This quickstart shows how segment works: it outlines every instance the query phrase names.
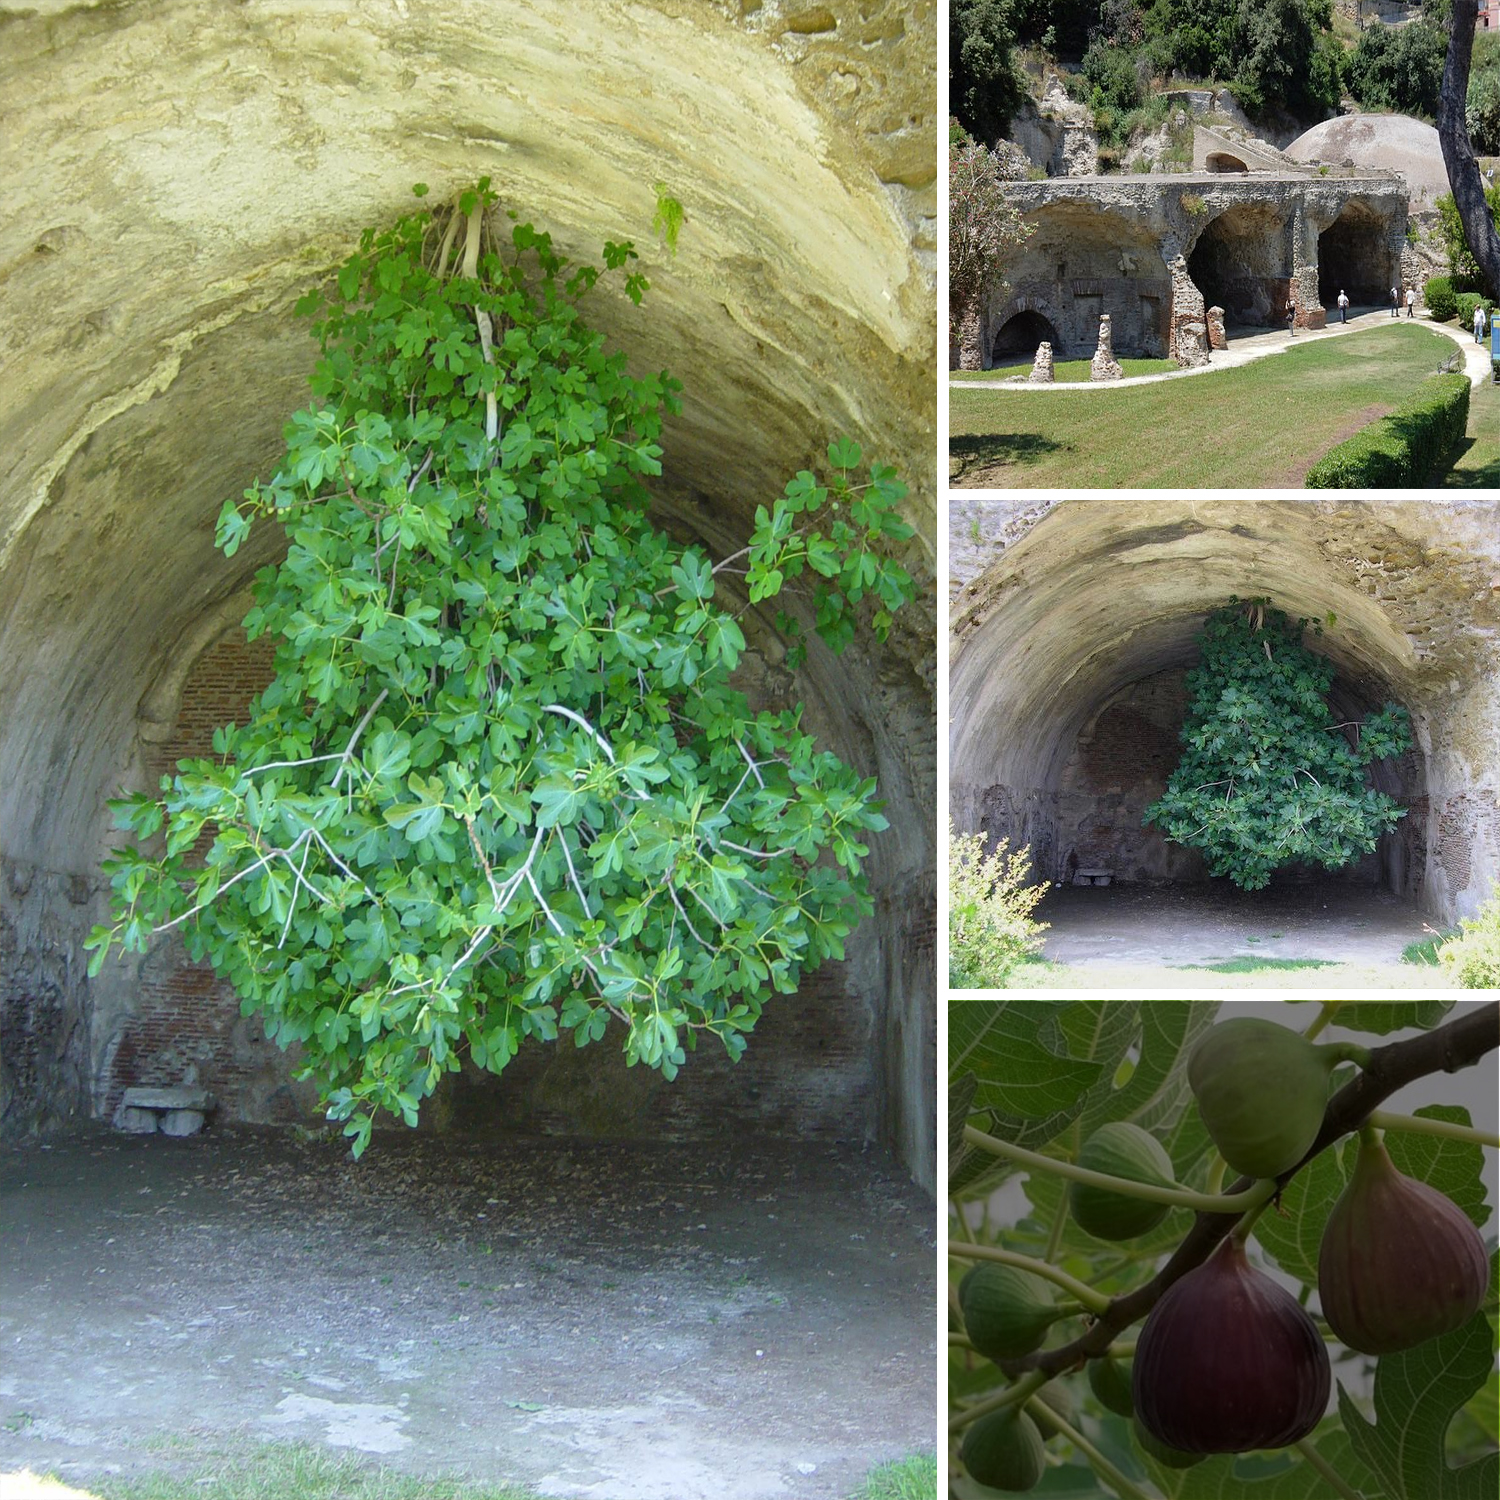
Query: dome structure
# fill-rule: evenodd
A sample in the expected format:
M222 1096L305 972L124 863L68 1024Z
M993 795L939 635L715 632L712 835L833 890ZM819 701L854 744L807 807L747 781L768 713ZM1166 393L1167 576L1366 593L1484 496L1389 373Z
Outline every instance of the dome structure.
M1336 117L1314 126L1284 148L1285 154L1300 163L1338 165L1348 162L1361 169L1384 169L1399 172L1408 185L1413 213L1433 210L1438 197L1450 190L1437 131L1432 125L1408 116L1396 114L1361 114Z

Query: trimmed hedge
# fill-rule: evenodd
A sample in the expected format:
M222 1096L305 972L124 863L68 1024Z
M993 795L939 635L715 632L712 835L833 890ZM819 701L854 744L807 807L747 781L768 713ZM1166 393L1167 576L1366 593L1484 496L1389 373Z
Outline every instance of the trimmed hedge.
M1431 474L1465 434L1470 400L1470 384L1466 375L1452 374L1425 381L1417 394L1395 411L1334 448L1310 469L1304 481L1305 488L1424 488Z
M1424 282L1423 299L1432 319L1444 323L1456 316L1457 306L1451 278L1439 275Z

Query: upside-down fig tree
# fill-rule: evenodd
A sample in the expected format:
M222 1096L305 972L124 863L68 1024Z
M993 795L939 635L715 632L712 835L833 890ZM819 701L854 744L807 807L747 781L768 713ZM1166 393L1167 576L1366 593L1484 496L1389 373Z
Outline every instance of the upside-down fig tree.
M845 936L872 908L861 871L867 834L885 827L874 783L813 742L799 709L755 712L729 679L747 646L738 617L793 584L808 585L818 634L838 652L864 623L881 640L915 588L888 548L912 533L896 510L906 488L847 439L830 445L827 483L805 470L763 506L741 551L717 561L650 524L648 479L660 473L662 415L677 410L678 383L664 373L635 376L577 310L602 273L564 261L545 234L521 223L499 238L486 180L445 210L416 213L364 238L328 288L303 300L321 345L310 406L291 417L279 470L222 509L217 541L231 556L254 524L285 528L286 560L258 572L247 632L276 642L274 677L240 724L216 732L215 757L182 762L157 797L138 793L113 804L119 826L160 845L121 847L109 860L114 920L91 934L94 972L114 944L142 952L156 932L179 927L191 955L211 961L282 1046L293 1044L359 1154L381 1109L414 1123L421 1101L465 1058L498 1073L527 1038L597 1042L618 1021L627 1058L673 1077L701 1036L713 1035L737 1058L767 999L842 950ZM604 261L637 304L648 286L629 243L605 245ZM807 648L793 617L777 614L795 666ZM721 574L741 571L747 603L724 597Z
M1401 754L1411 743L1408 714L1399 704L1389 703L1361 720L1338 723L1327 702L1335 666L1304 644L1304 633L1321 627L1290 617L1261 600L1232 603L1210 613L1198 638L1201 660L1187 675L1188 710L1180 734L1184 749L1163 796L1147 808L1143 819L1173 841L1201 851L1211 872L1249 890L1264 888L1278 868L1298 861L1339 869L1370 850L1406 814L1395 798L1369 785L1366 772L1373 762Z

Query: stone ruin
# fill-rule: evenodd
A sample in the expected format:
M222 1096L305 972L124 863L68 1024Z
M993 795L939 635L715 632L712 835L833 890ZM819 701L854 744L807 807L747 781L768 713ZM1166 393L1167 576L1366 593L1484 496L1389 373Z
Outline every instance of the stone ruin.
M1052 345L1044 340L1038 347L1029 381L1036 383L1052 383L1054 379L1054 366Z
M1289 304L1295 304L1297 329L1324 327L1327 307L1344 285L1355 305L1387 306L1389 287L1400 278L1409 200L1404 180L1392 172L1326 177L1290 168L1280 172L1165 174L1132 177L1080 176L1008 183L1006 194L1036 230L1017 251L1004 288L983 312L982 344L987 363L1029 357L1044 340L1059 359L1090 357L1102 316L1110 317L1113 352L1119 356L1173 358L1184 364L1202 363L1210 349L1226 347L1230 328L1283 328Z
M1091 362L1090 381L1114 381L1123 378L1123 369L1114 357L1112 343L1111 319L1109 314L1103 314L1100 319L1097 346Z

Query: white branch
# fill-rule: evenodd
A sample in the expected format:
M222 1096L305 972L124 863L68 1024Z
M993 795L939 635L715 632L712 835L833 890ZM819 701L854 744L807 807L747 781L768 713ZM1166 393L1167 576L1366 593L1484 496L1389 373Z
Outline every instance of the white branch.
M572 721L589 733L604 753L612 766L616 764L616 758L611 746L598 730L582 715L560 704L543 705L544 711L558 714ZM648 794L631 789L631 794L638 800L649 802L652 800Z
M388 696L389 689L383 689L359 722L340 757L341 763L335 772L331 785L331 790L336 790L343 771L347 768L356 745L375 713Z
M761 789L765 789L765 783L759 772L759 765L752 758L742 741L736 740L736 744L750 769L754 775Z
M668 884L667 889L673 903L692 936L702 947L708 947L709 945L693 926L678 898L674 889Z
M592 918L592 912L586 895L573 864L564 832L559 828L559 839L572 882L581 902L586 917Z

